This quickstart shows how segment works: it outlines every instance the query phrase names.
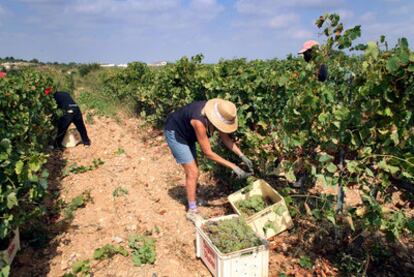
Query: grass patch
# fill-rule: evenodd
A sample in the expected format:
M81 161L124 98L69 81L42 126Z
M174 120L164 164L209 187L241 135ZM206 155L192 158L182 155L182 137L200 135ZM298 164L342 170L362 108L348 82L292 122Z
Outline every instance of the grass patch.
M145 235L131 235L128 240L129 246L133 252L131 253L134 266L141 266L145 264L154 264L156 259L156 251L155 240L149 236Z
M124 149L122 147L118 147L118 148L115 152L116 155L118 156L122 155L126 153Z
M120 186L116 188L115 189L112 194L115 199L115 197L119 197L123 196L128 195L128 191L127 189Z
M71 173L75 174L79 174L94 170L98 168L105 163L104 162L104 161L99 158L98 159L94 159L91 165L85 166L78 166L76 162L64 170L63 175L64 176L68 176L70 172Z
M93 199L90 193L90 191L86 191L72 199L70 203L66 205L66 206L63 211L63 215L66 220L71 220L74 218L74 214L77 209L85 207L87 203L92 202L93 202Z
M111 258L116 255L119 254L125 257L127 257L129 254L127 250L124 247L120 246L115 246L111 244L107 244L102 247L98 248L94 251L93 258L96 260L103 260Z
M91 109L95 111L96 115L104 116L114 118L116 117L119 109L119 102L105 95L100 93L88 92L85 91L80 93L77 100L82 109Z
M88 277L92 276L91 269L90 261L88 260L79 260L81 261L76 261L72 266L72 270L70 273L66 273L62 276L65 277L75 277L79 276L84 277Z

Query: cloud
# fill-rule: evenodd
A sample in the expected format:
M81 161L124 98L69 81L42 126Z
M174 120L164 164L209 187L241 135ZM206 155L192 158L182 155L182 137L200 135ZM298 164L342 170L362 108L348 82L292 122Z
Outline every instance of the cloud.
M202 18L208 19L212 19L214 18L221 13L225 9L224 6L220 5L217 0L192 0L190 4L190 11L192 14Z
M8 12L7 11L1 4L0 6L0 16L4 15Z
M374 12L366 12L359 17L359 18L362 23L372 23L376 21L376 16L378 15Z
M342 4L343 0L336 1L314 0L261 0L259 4L257 0L238 0L236 3L236 9L239 13L244 14L259 15L270 14L284 10L294 8L298 9L317 8L323 8L325 9L330 8L337 7Z
M4 7L1 4L0 7L0 27L4 26L3 25L4 20L5 21L7 16L8 16L10 12Z
M400 5L393 5L388 11L389 14L395 16L412 16L412 12L414 8L414 4L412 3L408 3L410 4Z
M289 35L289 36L295 39L303 39L301 40L311 39L313 36L312 32L304 29L291 29L287 32Z
M291 13L292 14L284 14L278 15L273 17L269 20L268 25L270 28L277 29L292 25L293 24L297 24L299 21L299 16L300 15Z
M340 14L341 20L348 20L354 17L354 12L352 10L346 9L337 9L339 10L331 11L337 13L339 16Z
M153 12L159 12L166 11L173 8L179 7L179 0L153 0L149 1L145 0L126 0L122 1L110 0L77 0L72 4L67 6L67 11L72 11L80 13L89 14L94 14L113 15L120 16L132 13Z

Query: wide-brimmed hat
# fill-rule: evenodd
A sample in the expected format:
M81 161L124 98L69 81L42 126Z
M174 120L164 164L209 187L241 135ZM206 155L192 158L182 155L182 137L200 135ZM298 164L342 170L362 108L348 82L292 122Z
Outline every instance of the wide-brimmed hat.
M237 109L235 105L231 102L223 99L216 98L214 99L208 100L204 108L204 112L208 119L213 125L216 128L220 131L224 133L231 133L237 130L238 126L237 113Z
M303 48L297 53L301 54L305 52L315 46L319 45L319 43L317 41L313 40L309 40L304 43Z

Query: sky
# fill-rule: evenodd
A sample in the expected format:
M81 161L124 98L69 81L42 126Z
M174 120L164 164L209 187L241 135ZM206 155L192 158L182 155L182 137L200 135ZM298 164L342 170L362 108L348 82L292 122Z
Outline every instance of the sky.
M125 63L133 61L151 62L162 61L174 61L183 56L192 56L202 52L206 62L217 62L220 58L229 59L235 58L260 59L283 58L292 53L296 54L306 40L313 39L323 42L324 38L320 36L314 22L318 17L326 12L335 12L340 14L346 27L362 25L362 42L377 40L383 33L393 46L399 37L405 37L414 45L414 0L408 0L0 0L0 57L10 56L26 59L36 58L44 62Z

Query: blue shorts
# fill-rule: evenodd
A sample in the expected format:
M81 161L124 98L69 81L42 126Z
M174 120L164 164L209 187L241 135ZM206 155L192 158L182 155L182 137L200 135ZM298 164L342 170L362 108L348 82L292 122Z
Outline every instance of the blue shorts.
M169 147L175 159L178 164L186 164L190 163L195 160L196 160L196 147L195 143L189 145L181 142L178 142L176 138L175 131L173 130L164 130L164 135L165 137Z

